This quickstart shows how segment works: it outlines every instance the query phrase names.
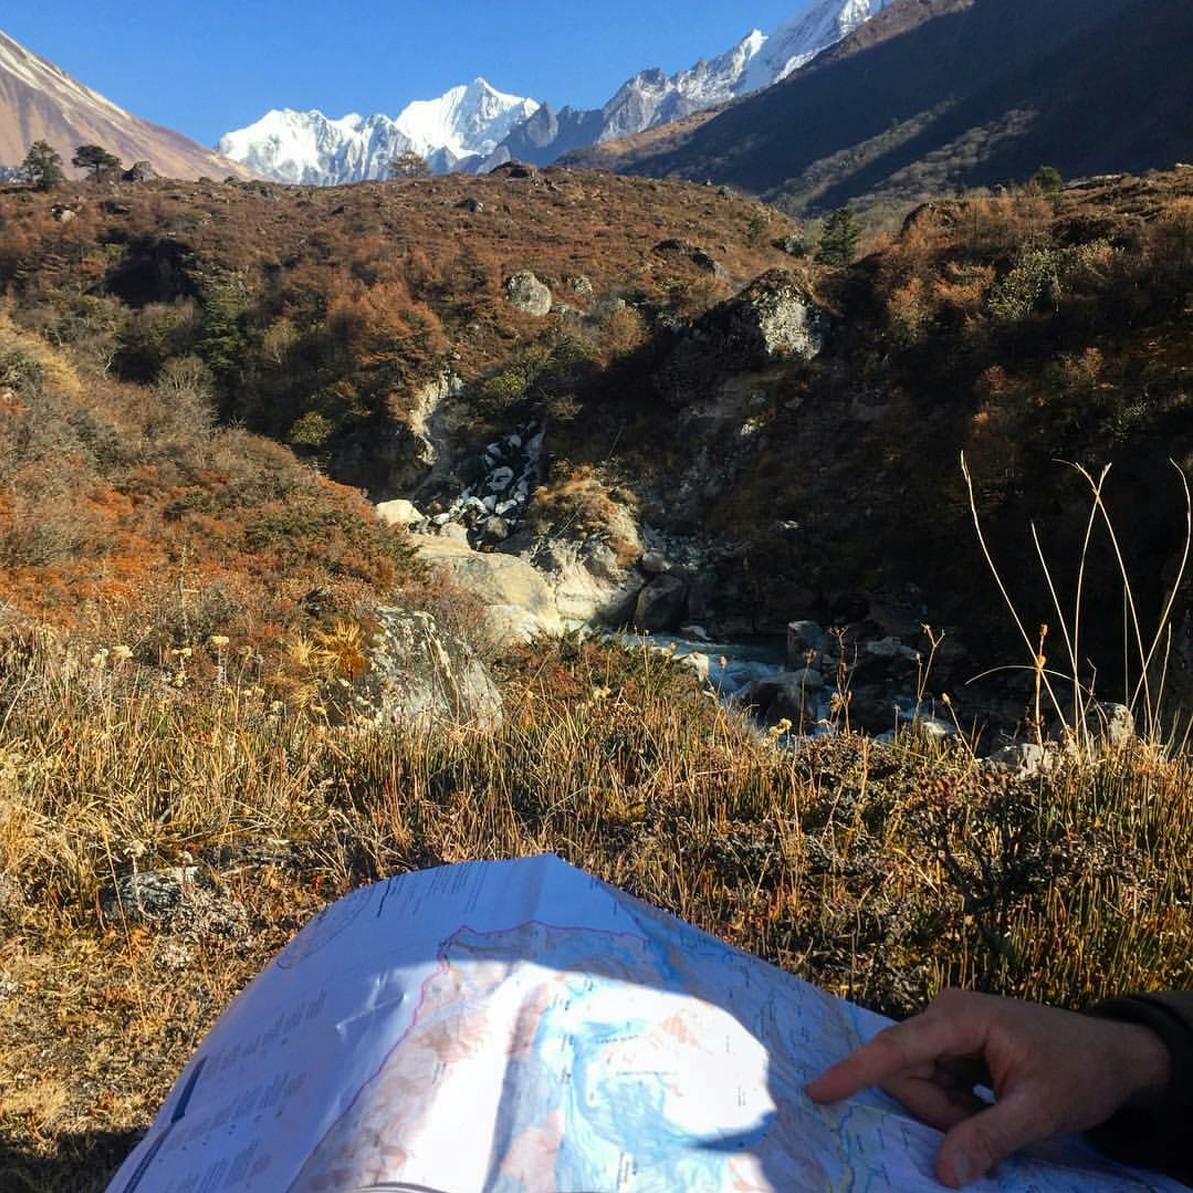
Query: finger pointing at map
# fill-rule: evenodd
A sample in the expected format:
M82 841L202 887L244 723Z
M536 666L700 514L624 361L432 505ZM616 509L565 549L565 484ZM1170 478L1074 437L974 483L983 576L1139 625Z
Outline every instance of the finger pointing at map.
M808 1095L818 1103L836 1103L872 1086L880 1086L924 1121L947 1132L937 1157L936 1172L946 1186L961 1189L1025 1146L1062 1132L1081 1132L1100 1125L1125 1105L1161 1095L1169 1081L1169 1056L1160 1038L1144 1027L981 995L950 991L941 995L923 1015L888 1029L808 1086ZM997 1098L992 1105L974 1093L978 1086L991 1090Z

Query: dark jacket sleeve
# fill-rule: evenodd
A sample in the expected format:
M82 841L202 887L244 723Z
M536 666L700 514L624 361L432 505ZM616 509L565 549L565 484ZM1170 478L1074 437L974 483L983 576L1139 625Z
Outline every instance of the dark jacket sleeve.
M1193 993L1165 995L1140 995L1111 1000L1092 1009L1095 1015L1148 1027L1157 1033L1168 1047L1172 1064L1172 1082L1164 1097L1151 1106L1125 1109L1089 1135L1097 1147L1120 1162L1159 1170L1193 1187Z

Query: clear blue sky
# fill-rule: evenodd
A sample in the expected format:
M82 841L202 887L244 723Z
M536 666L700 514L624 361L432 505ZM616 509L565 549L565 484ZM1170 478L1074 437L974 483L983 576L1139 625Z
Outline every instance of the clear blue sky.
M409 100L436 96L451 86L482 75L500 89L563 105L598 106L630 75L652 65L675 71L727 48L754 26L769 30L807 5L807 0L517 0L165 0L6 0L0 13L0 29L139 116L176 128L208 144L226 131L252 122L271 107L318 108L335 117L351 111L397 113Z

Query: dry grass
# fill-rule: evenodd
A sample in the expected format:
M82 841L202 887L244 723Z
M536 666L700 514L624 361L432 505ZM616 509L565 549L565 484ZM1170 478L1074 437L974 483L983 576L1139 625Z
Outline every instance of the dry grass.
M0 664L0 913L6 927L0 953L0 1036L17 1044L0 1055L0 1181L5 1189L97 1190L226 1002L317 907L361 883L405 869L469 858L503 858L549 850L827 988L896 1014L950 982L1082 1004L1119 987L1182 985L1193 979L1189 857L1193 844L1189 765L1140 744L1026 784L979 771L963 748L942 748L909 736L891 748L848 737L793 755L734 719L664 656L573 641L530 651L507 665L508 723L493 737L460 726L424 737L329 727L317 717L276 710L245 676L216 692L170 688L155 672L107 658L101 668L46 633L15 625L5 633ZM200 882L184 912L170 924L146 925L100 913L101 895L119 875L196 864Z

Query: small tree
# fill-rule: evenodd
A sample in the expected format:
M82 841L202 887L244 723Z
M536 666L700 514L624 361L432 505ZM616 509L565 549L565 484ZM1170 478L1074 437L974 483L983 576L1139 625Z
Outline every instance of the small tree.
M747 247L753 248L760 244L769 227L770 221L768 213L758 208L752 215L746 230L745 241Z
M850 208L841 208L831 213L826 219L820 239L816 260L822 263L840 266L848 265L853 261L862 233L860 222Z
M71 164L78 168L90 170L92 174L92 180L97 182L105 175L119 168L121 164L120 159L99 145L90 144L78 147Z
M389 179L406 179L428 177L433 173L432 168L425 158L411 149L398 155L391 160L388 171Z
M31 145L24 160L22 168L26 177L36 190L47 191L54 189L64 181L63 161L59 154L44 140L38 140Z
M1033 183L1042 191L1046 193L1056 193L1064 187L1063 178L1059 170L1053 166L1045 164L1040 166L1032 178Z

